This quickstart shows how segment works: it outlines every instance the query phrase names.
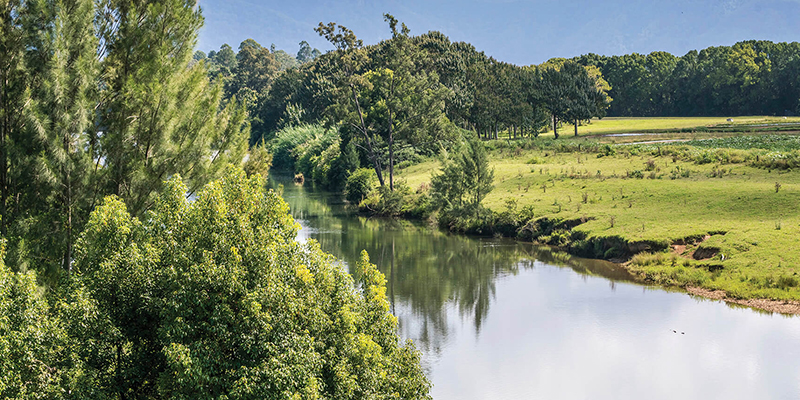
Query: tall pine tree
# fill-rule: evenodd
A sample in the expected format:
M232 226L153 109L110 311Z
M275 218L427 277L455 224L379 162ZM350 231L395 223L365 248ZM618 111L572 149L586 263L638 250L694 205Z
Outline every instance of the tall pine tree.
M202 65L189 66L202 18L194 0L169 0L149 1L103 0L100 4L100 53L102 57L100 118L96 138L102 149L94 161L103 171L101 192L119 195L134 214L140 214L152 204L153 196L169 177L177 174L186 177L190 193L221 175L223 166L229 162L240 163L247 148L248 128L245 109L237 104L235 99L220 107L222 89L220 85L210 85Z

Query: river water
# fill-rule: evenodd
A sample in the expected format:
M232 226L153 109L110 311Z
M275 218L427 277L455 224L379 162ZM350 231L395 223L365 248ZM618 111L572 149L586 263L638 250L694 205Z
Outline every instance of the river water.
M584 260L506 239L480 239L448 234L419 223L356 216L336 195L292 184L288 178L271 177L271 185L284 184L283 196L301 227L298 240L317 240L323 249L347 263L354 263L364 248L386 277L392 312L398 317L400 337L412 339L422 354L423 365L433 385L432 394L435 400L502 399L800 399L800 318L765 313L633 283L627 273L614 264L593 260Z

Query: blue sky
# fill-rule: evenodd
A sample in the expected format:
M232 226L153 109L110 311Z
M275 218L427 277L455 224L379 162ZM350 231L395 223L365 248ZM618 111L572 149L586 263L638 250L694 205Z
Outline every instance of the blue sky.
M573 0L473 0L457 1L427 0L198 0L206 20L198 39L198 49L208 52L227 42L236 49L241 41L252 38L266 47L271 44L292 54L296 53L299 41L304 40L323 51L332 48L312 30L321 22L336 22L351 29L368 45L389 37L389 29L381 16L388 11L408 25L413 35L433 30L443 32L453 41L464 41L500 60L520 65L537 64L553 57L570 57L591 52L606 55L616 55L637 52L667 51L680 56L693 49L732 44L738 41L754 39L791 42L800 40L800 0L672 0L650 1L611 0L603 1Z

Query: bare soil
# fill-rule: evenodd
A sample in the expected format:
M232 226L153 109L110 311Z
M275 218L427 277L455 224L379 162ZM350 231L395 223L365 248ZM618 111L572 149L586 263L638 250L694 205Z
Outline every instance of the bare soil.
M741 299L729 298L725 292L720 290L712 290L695 287L687 287L686 289L690 294L716 300L718 300L771 312L776 313L792 315L800 315L800 302L794 301L789 301L765 299L749 299L745 300Z

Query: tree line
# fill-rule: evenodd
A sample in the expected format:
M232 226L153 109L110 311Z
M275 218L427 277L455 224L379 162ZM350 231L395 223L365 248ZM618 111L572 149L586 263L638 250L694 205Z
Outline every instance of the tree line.
M561 122L575 123L604 115L612 99L607 94L609 87L597 68L566 60L536 66L520 67L493 59L464 42L453 42L437 31L413 37L409 28L388 13L385 18L391 38L373 45L366 45L349 29L336 23L320 24L315 31L333 45L334 50L311 57L300 56L309 52L302 47L295 60L305 63L281 71L274 60L279 51L265 49L250 39L241 43L239 53L233 54L230 46L224 44L211 61L205 61L209 75L220 76L217 59L238 60L225 84L227 96L247 99L252 123L250 145L278 140L278 147L297 141L276 139L283 131L300 133L308 131L285 128L306 124L316 124L337 128L339 140L321 147L311 158L328 160L324 182L328 186L342 188L348 175L361 166L373 168L381 185L394 189L394 166L419 154L435 154L442 146L447 147L464 131L476 132L485 139L498 137L499 132L507 131L515 137L538 136L545 126L558 127ZM276 167L294 167L294 162L283 164L276 159ZM249 49L257 49L259 56L252 58ZM305 147L294 154L307 153Z
M585 55L571 59L584 66L596 66L611 86L608 94L615 99L608 111L609 116L724 116L747 115L795 115L800 113L800 42L792 43L750 40L737 43L731 46L709 47L699 51L693 50L680 57L660 51L645 55L636 53L619 56Z

